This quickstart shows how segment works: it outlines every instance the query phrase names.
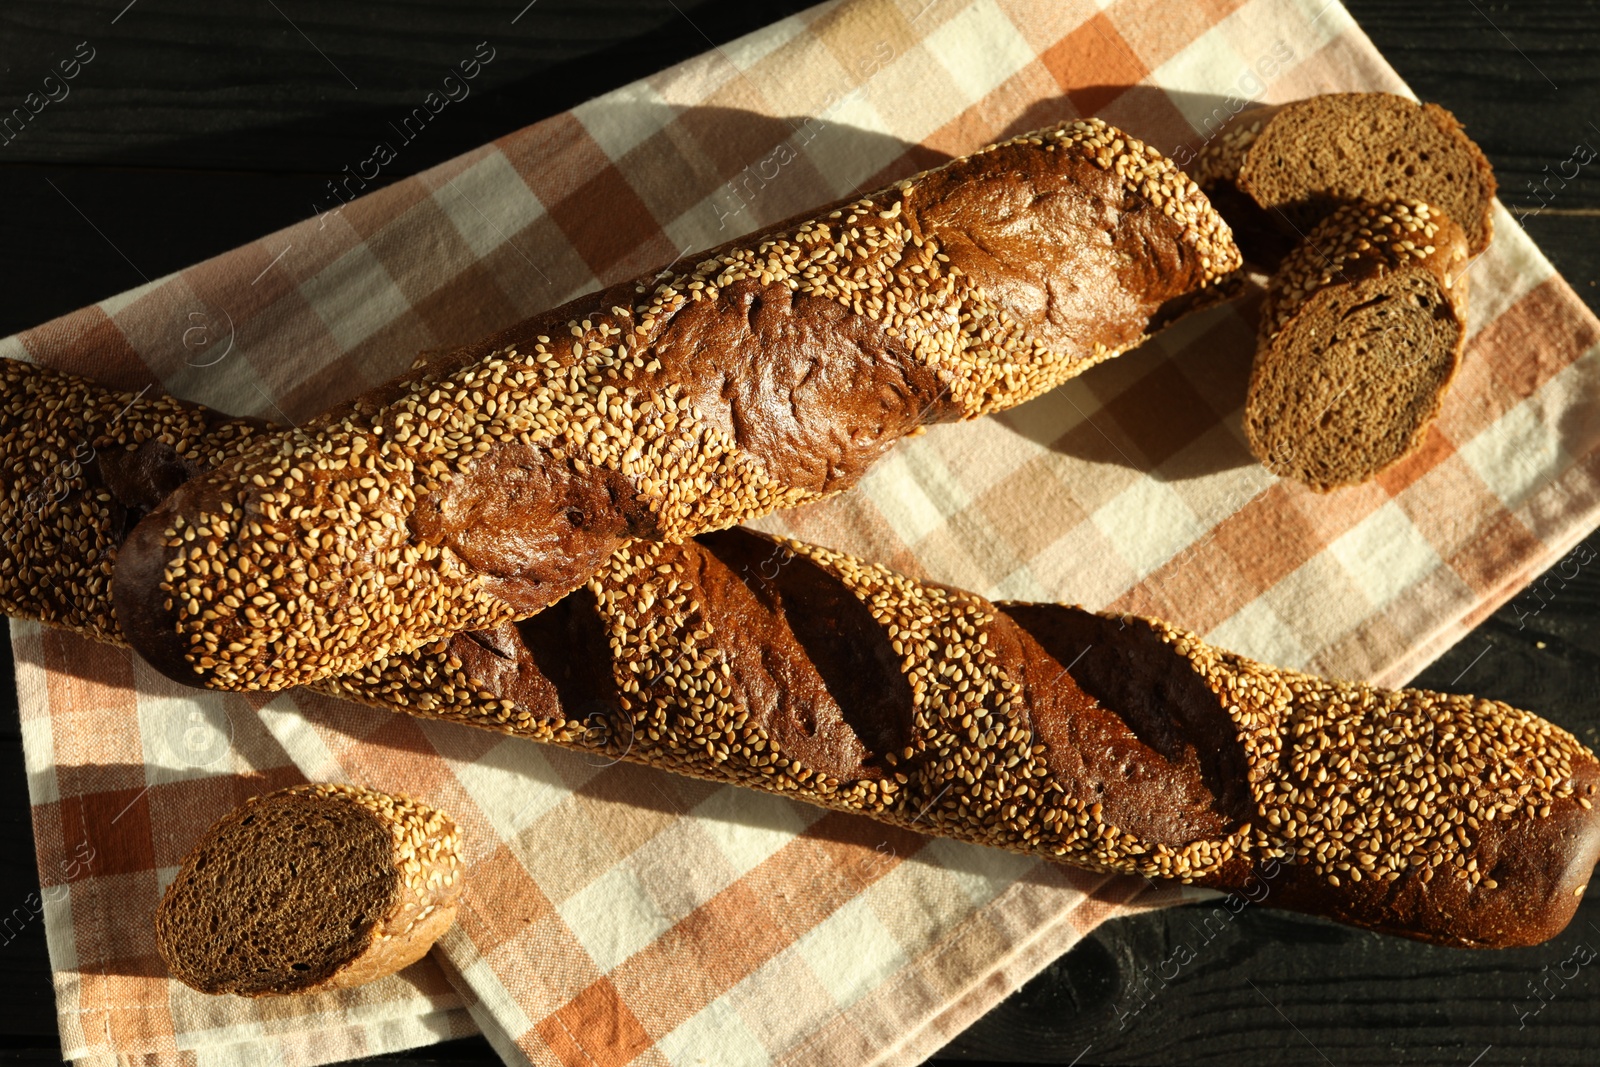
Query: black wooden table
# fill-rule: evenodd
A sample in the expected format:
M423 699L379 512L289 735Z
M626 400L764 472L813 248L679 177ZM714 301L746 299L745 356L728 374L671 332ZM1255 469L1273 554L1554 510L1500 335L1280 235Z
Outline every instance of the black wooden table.
M184 0L9 0L0 9L0 113L38 89L51 64L87 43L95 55L69 89L0 150L0 336L23 329L308 216L327 178L369 151L373 131L425 94L451 63L487 37L498 51L473 94L384 173L397 179L805 7L743 0L391 0L363 5L261 0L220 5ZM1194 908L1175 909L1106 925L956 1040L933 1061L1098 1064L1584 1064L1600 1056L1600 966L1551 988L1536 1016L1529 988L1584 943L1600 950L1600 886L1567 932L1546 946L1485 954L1436 949L1265 909L1248 909L1218 934L1198 931ZM1452 108L1486 150L1500 175L1503 199L1592 309L1600 306L1600 160L1571 175L1576 146L1600 146L1600 0L1350 2L1357 19L1420 96ZM1600 566L1567 582L1553 572L1463 640L1418 680L1426 686L1469 690L1537 710L1600 748ZM0 942L0 1057L41 1062L60 1059L43 928L36 922ZM38 887L15 711L0 718L0 836L12 861L0 869L0 916ZM488 1044L473 1038L383 1059L411 1062L494 1063ZM1169 979L1160 966L1178 945L1204 943L1194 960ZM0 700L14 701L7 644Z

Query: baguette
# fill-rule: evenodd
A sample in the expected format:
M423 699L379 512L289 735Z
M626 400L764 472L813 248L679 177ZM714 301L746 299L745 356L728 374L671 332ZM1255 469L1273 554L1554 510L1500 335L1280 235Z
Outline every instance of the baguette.
M1235 229L1247 259L1268 271L1318 223L1343 204L1415 199L1433 204L1463 227L1470 257L1481 254L1492 240L1492 208L1497 185L1490 163L1450 111L1387 92L1326 94L1252 110L1202 148L1188 169Z
M1426 203L1414 201L1344 205L1313 229L1272 278L1261 313L1260 339L1247 394L1243 428L1251 451L1271 470L1322 492L1367 481L1416 450L1436 416L1461 361L1466 333L1468 239L1453 221Z
M154 666L182 682L223 689L278 690L348 671L450 634L531 616L582 583L628 538L681 539L845 489L896 440L934 422L973 417L1021 402L1133 345L1213 292L1240 261L1227 228L1192 181L1152 148L1092 118L1042 130L675 264L657 276L606 288L413 369L408 375L185 484L140 523L122 549L112 587L122 632Z
M1437 943L1480 947L1532 943L1555 935L1571 918L1600 846L1592 803L1600 766L1566 731L1496 701L1334 682L1254 664L1156 620L1103 616L1059 605L991 604L973 595L913 581L836 553L734 529L675 546L644 542L617 551L584 587L532 619L452 637L314 685L319 691L379 707L456 721L869 815L902 826L1087 866L1177 879L1257 895L1265 878L1274 904ZM90 602L103 616L81 632L121 640L105 597ZM95 386L32 367L29 372L89 396ZM97 464L83 465L73 491L93 495ZM28 494L30 482L11 483L0 503Z
M1269 903L1384 932L1459 947L1501 947L1546 941L1570 922L1600 854L1600 761L1564 729L1497 701L1326 680L1230 654L1162 621L1049 604L991 603L970 593L922 583L830 550L733 529L677 545L641 542L618 551L587 585L539 616L381 660L317 688L372 705L476 725L870 816L898 826L1105 871L1129 872L1237 892L1270 891Z
M462 886L459 830L446 815L408 798L344 785L310 783L254 798L213 825L189 853L163 897L155 917L158 950L175 978L205 993L251 996L320 992L362 984L393 973L419 960L456 918Z

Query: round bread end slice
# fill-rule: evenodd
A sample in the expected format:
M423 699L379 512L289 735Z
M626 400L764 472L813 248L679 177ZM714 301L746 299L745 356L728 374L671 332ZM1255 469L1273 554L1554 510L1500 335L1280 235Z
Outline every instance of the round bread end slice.
M159 906L155 918L158 948L173 977L202 992L254 996L316 992L361 984L393 973L421 958L455 918L462 886L459 830L448 816L408 798L349 786L322 783L297 786L252 799L214 825L187 856Z
M1424 104L1390 93L1324 94L1281 106L1259 120L1259 129L1242 146L1231 149L1239 167L1233 181L1259 205L1304 231L1341 204L1416 199L1433 205L1454 220L1465 232L1470 256L1486 249L1493 234L1491 213L1496 183L1490 163L1451 112L1434 104Z
M1262 310L1261 338L1246 398L1244 429L1250 449L1270 470L1322 492L1367 481L1411 452L1424 437L1459 366L1465 336L1467 237L1455 223L1427 203L1412 201L1342 207L1310 233L1272 278Z

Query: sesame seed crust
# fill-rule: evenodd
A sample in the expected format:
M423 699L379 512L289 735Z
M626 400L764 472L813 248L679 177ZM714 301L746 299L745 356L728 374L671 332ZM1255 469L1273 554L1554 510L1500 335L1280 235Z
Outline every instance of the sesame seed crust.
M525 736L699 777L767 790L921 831L1083 866L1238 890L1252 879L1274 878L1275 903L1402 935L1456 945L1524 944L1554 935L1567 921L1600 851L1600 827L1592 811L1600 764L1570 733L1504 703L1416 690L1392 691L1274 668L1222 650L1162 621L1051 605L993 604L967 592L921 583L834 551L739 530L675 546L644 542L621 549L587 587L615 687L612 703L568 705L559 689L538 684L538 668L514 627L487 644L458 637L316 686L333 695ZM800 625L806 590L820 582L846 591L870 613L884 657L905 684L905 707L888 698L870 712L843 699L849 683L835 676L824 698L808 697L799 674L829 669ZM740 651L735 628L761 630L761 668ZM841 723L849 724L850 738L816 746ZM1152 693L1161 716L1140 719ZM774 638L769 615L790 626Z
M80 377L22 361L0 360L0 599L0 612L70 629L101 641L120 640L112 613L110 589L114 558L126 530L164 495L198 471L218 466L238 455L265 430L260 420L227 418L202 407L157 394L111 391Z
M123 552L142 559L118 570L118 604L140 605L123 630L151 663L183 681L217 688L275 690L350 670L461 630L492 627L536 612L582 582L626 538L678 540L842 490L896 439L932 421L973 417L1024 401L1138 342L1239 266L1229 232L1194 183L1152 148L1098 120L1080 120L1014 139L880 191L675 264L657 276L602 291L415 369L409 376L308 425L276 437L183 488L144 523ZM500 491L514 474L512 504Z

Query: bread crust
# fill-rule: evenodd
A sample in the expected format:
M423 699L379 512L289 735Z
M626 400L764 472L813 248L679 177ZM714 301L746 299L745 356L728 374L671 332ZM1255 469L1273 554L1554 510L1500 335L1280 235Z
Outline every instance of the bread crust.
M113 589L125 635L151 663L178 680L216 688L275 690L329 676L461 630L490 627L534 614L580 584L627 538L679 539L815 499L849 486L897 439L931 422L970 417L1020 402L1137 343L1239 265L1228 230L1193 183L1153 149L1098 120L1081 120L1012 140L804 220L751 235L649 277L594 293L413 370L411 374L182 486L145 520L123 550Z

